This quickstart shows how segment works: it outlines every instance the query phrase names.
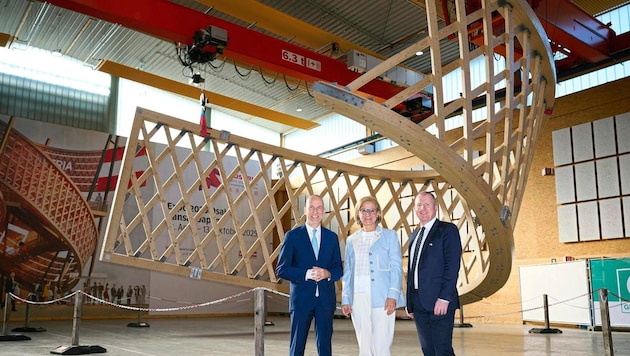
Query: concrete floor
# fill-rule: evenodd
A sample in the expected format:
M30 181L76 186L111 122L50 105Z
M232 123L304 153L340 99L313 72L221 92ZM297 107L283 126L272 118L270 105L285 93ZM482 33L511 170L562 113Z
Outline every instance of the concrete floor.
M212 318L176 318L142 319L149 327L129 327L128 323L137 321L137 319L90 320L80 320L77 346L100 346L106 350L106 355L231 355L255 355L254 325L253 317L216 317ZM573 328L558 328L563 332L558 334L535 334L528 331L538 326L483 324L473 324L472 328L455 328L454 333L454 346L456 354L460 356L491 355L605 355L602 332ZM64 351L59 346L72 346L72 320L58 321L31 321L28 326L34 328L45 328L45 332L16 333L11 330L25 325L23 321L9 322L5 328L5 335L24 335L32 339L24 341L0 341L0 355L44 355ZM267 319L275 324L265 327L264 348L265 355L287 355L290 323L287 316L271 316ZM392 356L421 355L413 320L397 320ZM347 319L334 319L333 354L341 356L359 354L351 322ZM614 356L630 355L630 332L613 332ZM314 335L311 331L306 355L317 355L314 343Z

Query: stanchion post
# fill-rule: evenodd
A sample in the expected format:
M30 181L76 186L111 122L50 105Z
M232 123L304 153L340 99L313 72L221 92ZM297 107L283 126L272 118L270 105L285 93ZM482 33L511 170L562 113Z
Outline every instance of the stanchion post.
M8 308L9 300L8 298L10 297L8 291L5 295L5 297L4 302L5 300L3 311L3 326L2 335L6 335L6 331L8 320Z
M548 329L549 329L550 324L549 319L549 314L548 299L548 295L546 294L543 295L544 301L544 310L545 328Z
M29 328L30 318L31 312L30 303L27 302L26 305L25 319L25 323L24 327L27 329Z
M131 322L126 325L129 327L150 327L150 325L146 322L141 321L142 306L140 303L136 303L138 304L137 309L138 307L137 314L137 322Z
M543 306L544 310L545 328L534 328L529 330L529 333L540 333L547 334L558 333L562 333L562 331L558 329L554 328L550 328L549 315L548 298L547 294L543 294Z
M106 349L98 345L84 346L79 346L79 332L81 315L81 311L83 295L81 291L76 291L75 302L72 333L72 345L69 346L65 345L60 346L56 349L50 352L51 354L72 355L77 355L97 353L105 353Z
M19 327L12 329L12 332L45 332L46 330L45 328L41 327L31 327L29 326L30 322L31 310L31 305L28 300L26 303L25 324L23 327Z
M6 333L8 321L8 304L9 306L11 296L8 291L5 295L5 300L3 314L3 320L2 335L0 335L0 341L18 341L31 340L31 338L27 336L19 334L8 334Z
M78 292L75 297L75 302L73 318L72 337L72 346L79 346L79 333L81 313L82 300L83 296L82 293Z
M606 288L601 288L599 291L599 295L601 318L603 339L604 343L604 350L606 356L614 356L613 344L612 339L610 320L609 308L608 301L608 292Z
M255 288L254 291L254 309L255 327L255 356L264 356L264 336L265 314L266 316L265 307L265 290L262 288Z
M459 323L454 324L454 327L457 328L468 328L472 327L472 324L464 322L463 306L460 302L459 311Z

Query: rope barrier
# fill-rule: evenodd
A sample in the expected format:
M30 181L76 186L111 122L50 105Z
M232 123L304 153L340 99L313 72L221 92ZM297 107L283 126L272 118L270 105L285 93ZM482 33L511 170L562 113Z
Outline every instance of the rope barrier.
M44 305L59 304L66 299L69 299L80 293L91 299L96 304L103 304L128 310L144 312L170 312L187 310L215 305L225 303L249 294L261 289L269 293L288 298L290 295L265 287L257 287L229 296L211 301L196 303L186 302L151 296L148 296L148 299L188 305L178 307L158 308L147 308L115 303L92 295L81 290L77 290L63 297L47 301L34 301L22 298L12 293L8 293L11 297L21 302L36 305ZM539 306L500 313L482 315L466 316L466 319L486 319L500 317L515 314L520 314L545 308L541 305ZM594 291L559 301L551 296L548 297L557 301L548 305L550 307L565 304L571 307L581 309L585 309L585 307L577 306L568 304L568 302L581 298L590 294L598 293L599 289ZM481 301L485 304L496 306L504 306L518 303L500 304ZM622 302L630 302L612 292L608 292L617 298ZM520 304L534 300L535 298L529 299L531 300L518 302ZM621 307L621 303L610 307L611 308ZM338 305L337 309L341 309Z
M544 309L544 305L536 307L521 309L514 311L485 315L466 316L465 319L486 319L507 316L507 315L518 314L529 312L541 309ZM562 304L567 304L567 302L592 294L598 293L600 289L598 289L591 292L586 293L557 302L548 304L548 307L550 307ZM568 305L576 308L585 309L584 307L572 306L574 305ZM621 304L610 307L612 308L621 307ZM527 301L535 300L540 297L535 297ZM492 305L499 305L499 304L485 303ZM523 303L525 301L521 301L519 304ZM509 304L500 304L502 305L511 305ZM618 298L622 301L624 299ZM608 292L613 295L615 294Z
M63 297L47 301L34 301L22 298L9 292L9 295L13 298L24 303L34 305L44 305L59 304L66 299L69 299L73 297L79 292L96 303L92 304L103 304L128 310L146 312L170 312L204 307L224 303L251 293L258 289L262 289L268 292L289 298L288 294L279 292L268 288L258 287L248 290L226 297L211 301L193 304L189 302L184 302L149 296L148 298L154 300L166 301L175 303L188 304L188 305L180 307L160 308L146 308L128 305L120 304L105 300L80 290L75 291ZM73 302L69 301L69 305Z
M609 294L614 296L620 300L620 302L630 302L630 300L626 299L621 296L614 293L609 290L608 292Z

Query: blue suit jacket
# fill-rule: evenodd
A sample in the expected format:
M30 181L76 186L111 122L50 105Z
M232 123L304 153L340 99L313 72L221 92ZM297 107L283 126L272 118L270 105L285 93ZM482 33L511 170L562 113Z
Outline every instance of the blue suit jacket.
M291 311L307 305L312 306L316 303L315 291L318 284L319 288L319 299L323 307L332 309L336 309L336 301L335 282L342 277L342 262L337 234L321 226L321 240L319 254L319 258L316 258L312 248L306 225L302 225L291 230L286 234L281 248L276 271L277 276L290 282L290 292L289 307ZM312 280L305 280L306 271L315 266L327 269L331 274L331 279L323 280L318 283Z
M428 311L433 311L437 298L449 301L449 310L460 308L457 287L457 282L461 259L462 251L460 236L457 227L452 223L436 220L428 234L420 255L419 264L416 271L418 275L418 290L422 307ZM407 275L407 309L409 313L414 313L411 292L413 288L413 276ZM419 232L415 230L412 241Z

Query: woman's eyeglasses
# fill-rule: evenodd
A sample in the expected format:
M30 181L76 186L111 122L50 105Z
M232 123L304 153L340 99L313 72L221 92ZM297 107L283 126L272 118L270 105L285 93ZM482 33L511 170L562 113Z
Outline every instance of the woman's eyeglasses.
M359 209L360 213L366 215L368 214L371 215L375 214L379 211L376 209Z

